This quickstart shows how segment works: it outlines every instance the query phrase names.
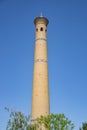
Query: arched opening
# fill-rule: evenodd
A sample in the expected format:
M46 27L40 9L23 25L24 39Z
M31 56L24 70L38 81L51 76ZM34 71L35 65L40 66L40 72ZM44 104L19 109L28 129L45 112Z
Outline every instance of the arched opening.
M38 28L36 28L36 32L38 32Z
M42 28L41 26L40 31L43 31L43 27Z

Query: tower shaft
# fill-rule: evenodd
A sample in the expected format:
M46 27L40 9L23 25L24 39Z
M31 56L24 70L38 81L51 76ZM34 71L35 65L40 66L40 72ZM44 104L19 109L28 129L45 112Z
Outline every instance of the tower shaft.
M31 117L32 121L36 119L36 118L41 116L42 115L44 116L49 115L50 111L49 96L49 92L48 75L48 63L47 50L46 33L48 21L45 17L37 17L34 21L36 29L36 33L35 48L34 65L33 81L32 98L32 110Z

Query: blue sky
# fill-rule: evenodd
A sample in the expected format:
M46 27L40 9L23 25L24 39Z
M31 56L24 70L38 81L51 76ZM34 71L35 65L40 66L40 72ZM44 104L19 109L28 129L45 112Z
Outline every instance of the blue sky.
M31 94L32 90L33 68L34 49L35 39L35 27L33 23L34 18L40 15L41 12L43 12L43 15L49 19L49 22L47 34L48 53L49 75L50 99L50 105L51 113L63 113L76 125L74 130L78 130L82 122L87 121L87 62L87 0L48 0L44 1L40 0L35 1L29 0L0 0L0 130L5 130L6 124L8 120L8 113L4 109L4 107L21 111L27 115L31 113Z

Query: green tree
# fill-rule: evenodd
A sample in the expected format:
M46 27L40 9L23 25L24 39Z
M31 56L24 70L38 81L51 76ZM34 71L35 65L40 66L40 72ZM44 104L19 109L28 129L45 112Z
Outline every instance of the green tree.
M83 122L85 123L82 123L82 127L78 130L87 130L87 122Z
M6 130L27 130L28 124L29 126L29 117L25 116L23 113L19 112L12 111L10 114L8 123L7 124Z
M39 126L38 125L34 123L34 125L32 125L30 124L30 120L29 116L25 116L22 112L18 111L12 111L14 110L11 111L7 108L5 106L5 110L9 112L10 113L8 122L7 123L6 130L37 130L35 129Z
M67 117L66 118L64 114L53 114L46 116L40 116L42 117L38 118L38 122L37 120L38 124L39 124L43 126L49 130L73 130L74 126L74 125Z
M42 116L38 118L37 119L33 125L31 124L30 123L30 119L29 117L24 115L23 113L14 111L11 111L10 114L6 129L7 130L36 130L39 126L40 130L42 130L42 126L43 127L47 128L47 130L73 130L74 126L72 122L67 118L66 118L64 114L51 114L47 116Z

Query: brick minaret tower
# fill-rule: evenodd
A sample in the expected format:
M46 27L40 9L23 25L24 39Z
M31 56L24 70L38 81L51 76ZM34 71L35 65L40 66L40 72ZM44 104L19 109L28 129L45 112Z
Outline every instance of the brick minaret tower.
M48 22L49 22L47 18L46 18L41 15L40 17L35 18L34 23L36 28L36 32L35 47L34 65L33 82L32 99L32 105L31 120L32 122L35 121L36 118L42 115L44 115L45 116L50 114L50 109L49 96L49 92L48 75L48 66L47 49L47 42L46 35Z

